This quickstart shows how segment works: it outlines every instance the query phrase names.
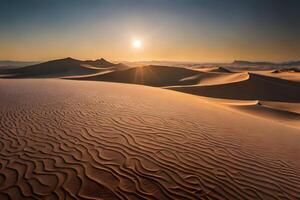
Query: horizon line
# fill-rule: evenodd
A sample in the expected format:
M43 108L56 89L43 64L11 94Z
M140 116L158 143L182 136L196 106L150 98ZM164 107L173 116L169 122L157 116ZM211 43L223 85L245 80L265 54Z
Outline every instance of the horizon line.
M255 62L261 62L277 64L285 63L290 62L300 61L300 57L299 59L287 60L278 61L264 60L260 60L248 59L250 60L244 59L234 59L230 61L203 61L175 60L123 60L107 59L103 57L101 57L94 59L80 59L72 57L68 56L70 57L61 57L45 60L22 60L4 59L0 59L0 62L38 62L40 63L54 60L58 60L63 59L70 58L78 60L95 60L103 58L104 59L113 62L126 62L130 63L149 62L163 62L182 63L201 64L218 64L216 63L223 64L231 64L235 62L236 61Z

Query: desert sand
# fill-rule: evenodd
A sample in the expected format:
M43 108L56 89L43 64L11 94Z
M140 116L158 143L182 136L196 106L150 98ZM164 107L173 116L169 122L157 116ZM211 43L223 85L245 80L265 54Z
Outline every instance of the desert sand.
M299 76L299 72L281 72L275 73L271 71L249 72L238 72L218 67L208 70L200 70L180 67L160 66L129 67L122 64L114 64L101 59L94 61L82 61L68 58L2 72L6 79L0 79L0 199L169 199L300 199L300 86L298 81L294 79ZM286 73L293 73L293 78L286 78Z
M235 113L218 104L203 100L195 96L157 88L115 83L61 80L56 79L40 80L16 80L0 80L1 102L1 128L0 155L1 163L0 178L1 182L0 195L1 199L42 199L170 199L300 199L300 135L299 129L281 125L266 119L260 119L241 113Z

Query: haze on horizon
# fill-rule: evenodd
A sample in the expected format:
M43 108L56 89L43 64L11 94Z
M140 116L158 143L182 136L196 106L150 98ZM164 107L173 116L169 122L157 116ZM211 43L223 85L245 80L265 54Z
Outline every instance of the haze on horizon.
M0 60L37 60L41 61L71 56L80 59L94 59L102 57L112 60L162 60L216 62L225 62L237 59L248 60L256 60L283 61L300 59L300 1L294 0L281 1L277 0L255 0L251 1L241 0L229 0L225 1L209 0L156 0L150 1L142 0L138 1L132 0L89 0L85 1L81 0L46 0L42 1L36 0L19 1L15 0L0 0ZM131 46L132 40L139 40L143 43L138 49Z

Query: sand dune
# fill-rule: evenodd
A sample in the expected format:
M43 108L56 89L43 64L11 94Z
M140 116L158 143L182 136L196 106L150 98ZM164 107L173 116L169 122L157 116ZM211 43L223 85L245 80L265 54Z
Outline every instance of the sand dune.
M261 117L295 126L298 126L298 117L299 109L297 105L300 101L300 83L282 78L275 77L271 71L263 71L250 73L244 72L236 72L234 73L229 71L223 72L222 68L199 70L192 70L178 67L156 66L147 66L143 67L131 68L126 70L116 71L94 75L72 77L72 79L87 80L93 80L115 82L139 84L164 88L197 95L199 96L217 98L221 101L209 100L223 104L229 100L236 100L230 105L235 105L239 110L248 114L257 115ZM244 101L254 101L251 104ZM258 101L261 105L257 105Z
M299 129L285 126L276 122L225 109L220 105L202 100L199 97L162 89L135 85L113 83L61 80L55 79L0 80L0 116L0 199L83 199L300 199L300 138Z
M249 78L248 73L231 73L227 72L225 73L195 70L177 67L176 67L150 65L148 66L138 67L132 68L125 70L114 71L110 73L93 75L83 77L75 78L81 80L91 80L115 82L125 83L140 84L144 85L169 88L170 87L175 87L185 85L185 86L194 85L215 85L227 83L238 82Z
M138 84L160 87L207 97L219 98L221 100L210 100L221 104L232 105L238 110L250 114L277 121L291 125L298 126L298 118L299 108L290 102L300 102L300 86L299 82L291 81L292 77L299 77L297 73L288 72L272 73L272 71L237 72L233 72L223 67L219 67L196 70L178 67L160 66L153 65L131 68L121 64L113 64L103 59L82 61L68 58L66 59L52 61L24 68L23 72L17 75L19 77L55 77L68 79L105 81ZM228 100L235 100L229 104ZM250 103L246 101L252 101L255 103ZM298 76L290 76L290 74L296 75ZM271 102L270 104L265 102ZM283 74L290 73L287 75Z
M98 75L87 77L79 78L77 79L84 80L104 81L115 82L126 83L141 84L151 86L157 86L157 87L174 85L183 84L187 84L194 83L194 81L182 81L185 77L194 76L200 74L200 72L193 70L183 68L163 66L150 65L148 66L139 67L129 68L131 69L117 71L102 75Z
M277 73L273 73L273 71L262 71L264 72L260 72L258 73L266 76L269 76L278 78L288 80L299 82L300 82L300 73L289 71L284 71ZM256 71L255 73L257 73Z
M300 102L300 86L299 82L297 82L261 75L257 74L249 73L249 78L243 81L225 84L206 86L195 86L173 87L169 88L177 91L189 93L199 95L211 97L228 99L249 100L279 101L284 102Z

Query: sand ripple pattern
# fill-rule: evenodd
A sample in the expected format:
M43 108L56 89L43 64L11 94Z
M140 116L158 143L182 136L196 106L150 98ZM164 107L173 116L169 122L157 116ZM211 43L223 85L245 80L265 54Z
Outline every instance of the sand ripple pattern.
M202 199L300 199L300 163L293 162L300 153L299 148L291 146L283 150L263 148L265 144L260 135L268 134L264 126L257 123L259 134L252 134L251 129L247 128L237 133L243 127L232 128L236 122L230 117L233 113L221 112L200 100L170 91L139 86L105 83L95 83L55 80L2 80L0 84L1 99L0 106L0 199ZM285 134L294 135L295 130L287 127ZM296 142L290 145L300 145Z

